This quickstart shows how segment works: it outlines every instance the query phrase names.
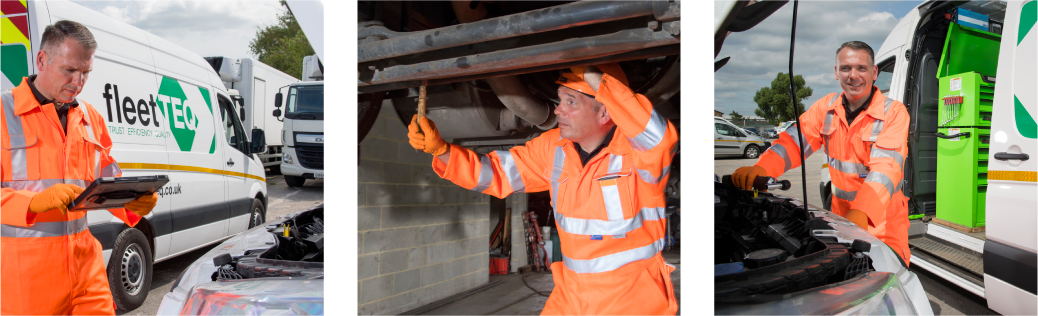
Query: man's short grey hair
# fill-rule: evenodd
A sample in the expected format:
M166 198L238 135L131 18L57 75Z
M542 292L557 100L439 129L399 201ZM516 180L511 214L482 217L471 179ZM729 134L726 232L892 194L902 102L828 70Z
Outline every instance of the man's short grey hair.
M837 62L838 60L838 56L840 52L845 48L850 48L856 50L863 50L867 52L869 56L870 65L875 65L874 58L874 50L867 44L863 42L859 41L850 41L842 44L837 51Z
M89 51L95 50L97 46L96 41L88 28L81 24L73 21L62 20L46 27L43 33L40 47L51 55L52 59L55 55L52 48L65 42L66 38L72 38L81 44L83 48Z

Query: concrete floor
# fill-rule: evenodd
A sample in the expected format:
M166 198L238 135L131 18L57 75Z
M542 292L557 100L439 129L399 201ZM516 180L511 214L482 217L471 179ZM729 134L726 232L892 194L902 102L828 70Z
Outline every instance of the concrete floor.
M420 314L427 315L539 315L549 297L539 295L524 284L523 275L516 273L505 275L490 275L488 285L500 281L501 283L466 297L456 298L465 294L447 298L429 305L434 306L446 303L446 304L432 309L420 308L415 310L423 310ZM554 286L551 273L529 273L526 278L526 282L531 287L546 294L550 293ZM665 260L677 268L671 275L676 298L680 301L680 250L663 252Z

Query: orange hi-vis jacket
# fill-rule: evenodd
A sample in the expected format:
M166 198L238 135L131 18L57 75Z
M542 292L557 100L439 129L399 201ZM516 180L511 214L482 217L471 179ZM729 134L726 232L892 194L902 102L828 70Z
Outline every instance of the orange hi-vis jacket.
M69 212L64 215L57 210L40 213L29 212L29 203L35 194L59 183L72 184L85 187L96 178L121 176L122 171L109 154L112 142L102 117L90 104L80 101L78 107L70 108L67 114L67 136L63 132L54 104L40 105L34 96L26 78L18 87L2 93L0 128L2 135L2 167L0 173L2 180L2 203L0 207L0 298L0 313L21 315L32 314L115 314L100 244L87 229L86 212ZM124 209L111 209L111 213L133 227L142 218Z
M600 153L582 166L574 142L562 138L559 129L550 130L521 146L480 155L451 143L449 163L433 158L433 168L440 176L466 188L501 198L517 192L537 192L550 190L563 260L551 265L555 286L541 314L559 314L675 314L678 306L674 297L670 274L674 268L666 264L660 253L664 245L665 227L665 188L672 158L677 149L678 135L673 125L653 110L651 103L643 95L637 95L617 79L605 73L596 97L607 109L619 132Z
M842 93L832 93L814 103L800 118L804 141L797 141L797 126L791 127L781 134L775 144L761 156L756 165L764 168L770 177L779 177L787 171L800 165L800 155L809 156L815 151L824 150L828 158L828 168L832 180L832 212L844 217L851 209L860 210L869 217L868 232L884 242L902 257L905 263L909 263L908 232L909 226L907 200L902 191L904 163L907 153L907 141L909 116L904 105L881 94L873 87L874 96L867 109L858 115L854 122L848 124L842 100Z

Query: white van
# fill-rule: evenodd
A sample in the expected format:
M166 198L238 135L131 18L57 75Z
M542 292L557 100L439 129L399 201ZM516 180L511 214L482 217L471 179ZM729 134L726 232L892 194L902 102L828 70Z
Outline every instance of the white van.
M905 104L911 117L909 129L909 155L905 159L903 189L909 199L911 264L922 268L987 300L989 308L1003 314L1038 314L1038 200L1036 178L1038 171L1038 126L1035 121L1038 110L1038 83L1035 72L1038 67L1038 31L1035 27L1038 1L1010 1L927 2L919 5L900 20L874 55L880 71L876 85L886 95ZM975 135L953 132L949 122L939 115L945 105L942 98L964 96L988 104L991 112L980 112L990 123L990 127L973 128ZM970 195L970 189L941 190L957 183L946 179L948 174L977 176L973 189L987 191L972 206L947 197ZM939 168L940 160L974 151L978 154L976 174L965 168L942 174ZM942 209L949 205L964 208L975 216L969 226L942 219ZM995 90L985 96L965 95L965 76L977 77ZM942 151L940 138L965 145L970 141L980 143L975 149L958 151L950 156ZM821 187L823 201L830 197L827 168L823 167ZM956 67L955 59L972 63L984 63L983 67ZM950 81L949 91L942 93L940 78ZM980 45L976 39L985 39L988 45ZM962 36L949 41L949 36Z
M88 214L89 229L103 247L111 290L119 310L131 310L141 305L151 289L152 264L222 240L264 222L267 194L264 168L254 153L262 148L262 131L252 133L258 146L252 146L220 78L200 56L154 35L68 1L4 1L2 39L3 68L2 89L11 89L26 76L36 73L35 60L43 28L60 20L72 20L89 27L98 44L92 72L79 99L91 104L105 118L113 143L112 156L118 161L124 176L167 175L171 180L160 192L159 205L134 228L130 228L107 212L92 212Z

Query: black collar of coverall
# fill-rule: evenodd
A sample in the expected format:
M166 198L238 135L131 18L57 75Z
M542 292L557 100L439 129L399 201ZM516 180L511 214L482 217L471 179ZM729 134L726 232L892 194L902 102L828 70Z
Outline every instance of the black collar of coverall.
M848 126L850 126L858 115L868 108L871 103L874 96L878 88L873 85L869 96L862 105L856 111L851 112L848 107L850 102L847 99L845 94L843 94L842 101L845 111Z
M584 151L582 147L578 143L573 143L576 148L581 160L582 166L585 166L588 161L592 158L596 156L601 150L608 146L612 139L616 129L616 125L615 125L605 137L602 142L599 146L589 153Z
M67 118L68 110L79 106L78 99L74 99L71 103L67 103L63 104L59 107L56 106L55 109L59 118L63 132L67 135ZM54 103L54 100L47 100L37 89L34 84L34 80L38 76L34 74L28 77L28 84L37 102L41 105L52 103Z

